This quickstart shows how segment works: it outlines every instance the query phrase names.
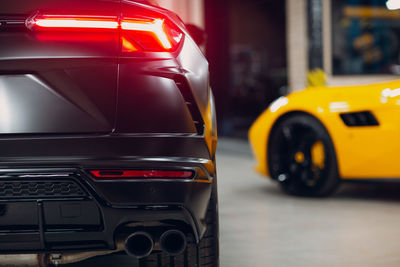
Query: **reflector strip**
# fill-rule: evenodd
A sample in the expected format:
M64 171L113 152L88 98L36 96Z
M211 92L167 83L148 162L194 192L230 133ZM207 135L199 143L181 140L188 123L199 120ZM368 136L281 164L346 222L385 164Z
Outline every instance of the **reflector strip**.
M161 45L166 49L171 49L172 45L168 38L168 37L164 30L164 20L160 19L156 19L152 21L146 21L134 20L124 19L121 23L121 27L123 30L138 31L150 32L154 34L157 38Z
M172 171L150 170L103 170L99 171L89 171L96 179L112 178L117 179L123 178L128 179L143 178L164 179L162 178L185 179L192 178L194 173L191 171Z

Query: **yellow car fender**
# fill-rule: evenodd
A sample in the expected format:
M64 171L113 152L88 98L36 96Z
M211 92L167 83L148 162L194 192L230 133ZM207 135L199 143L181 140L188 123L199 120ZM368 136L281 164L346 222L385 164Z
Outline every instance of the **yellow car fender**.
M249 136L251 147L257 161L256 170L265 175L269 175L267 154L268 148L268 141L271 131L276 123L283 118L299 112L308 114L319 120L327 130L333 142L336 154L339 174L342 179L395 178L400 178L400 166L398 158L400 147L400 80L388 83L381 83L361 86L341 87L314 87L290 94L275 101L259 116L250 129ZM370 111L379 122L379 126L348 127L341 118L339 114L361 111Z

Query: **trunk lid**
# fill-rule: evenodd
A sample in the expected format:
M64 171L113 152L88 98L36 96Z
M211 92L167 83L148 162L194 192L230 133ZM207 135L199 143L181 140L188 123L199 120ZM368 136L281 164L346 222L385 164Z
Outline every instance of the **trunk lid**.
M75 0L34 0L15 0L13 1L0 1L0 134L29 134L46 133L50 134L79 133L105 133L110 132L114 129L117 94L117 83L118 31L31 31L25 25L25 20L36 12L56 13L74 15L78 14L103 15L117 16L119 12L119 1Z

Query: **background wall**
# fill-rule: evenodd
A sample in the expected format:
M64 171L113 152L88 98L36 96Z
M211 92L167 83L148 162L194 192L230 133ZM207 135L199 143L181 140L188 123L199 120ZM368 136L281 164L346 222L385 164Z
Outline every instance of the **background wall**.
M204 17L204 0L158 0L157 2L160 6L173 11L179 15L184 22L196 25L204 29L205 24Z
M307 51L307 0L286 0L286 7L287 43L288 73L288 83L290 91L296 91L305 88L307 81L306 77L307 77L308 66Z
M257 116L274 100L281 95L287 93L287 56L285 1L266 0L157 0L158 5L177 13L185 23L193 24L205 29L207 36L205 54L210 64L210 82L215 97L219 127L219 134L230 136L246 138L248 129ZM302 79L300 88L304 88L306 68L301 65L307 64L306 60L290 61L295 64L291 67L298 80ZM307 8L305 4L296 6L296 2L303 2L307 0L287 0L293 2L291 13L295 14L299 7ZM301 40L292 40L292 47L298 47ZM305 39L307 35L303 34L295 37ZM291 24L296 25L297 20L290 20ZM306 56L306 53L298 53L297 56ZM300 84L296 79L293 84ZM302 25L297 25L296 31ZM304 73L300 74L302 68Z

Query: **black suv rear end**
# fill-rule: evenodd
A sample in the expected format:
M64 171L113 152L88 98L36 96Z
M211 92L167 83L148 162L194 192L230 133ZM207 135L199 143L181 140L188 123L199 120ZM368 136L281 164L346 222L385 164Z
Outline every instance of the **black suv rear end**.
M124 251L140 260L142 266L218 266L218 226L215 158L216 128L213 98L208 83L208 63L178 17L169 11L148 4L144 1L94 0L16 0L0 2L0 251L0 265L38 264L42 266L75 262L90 257Z

